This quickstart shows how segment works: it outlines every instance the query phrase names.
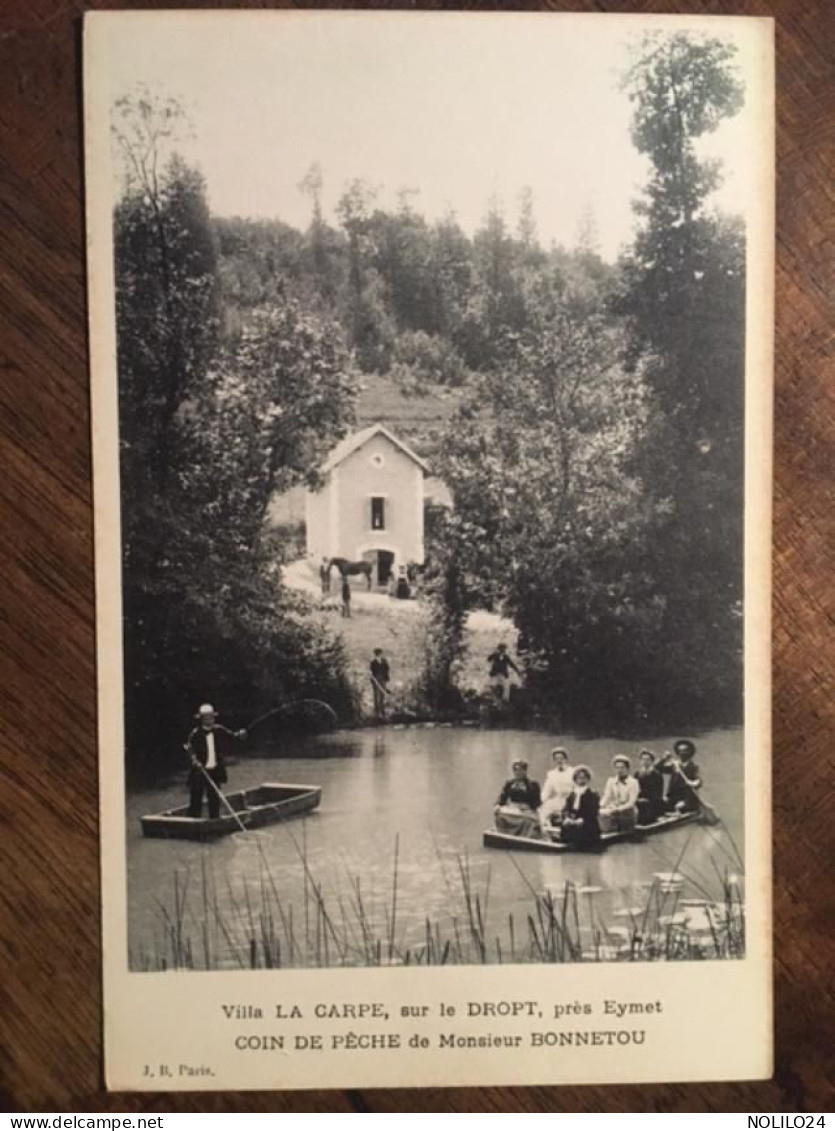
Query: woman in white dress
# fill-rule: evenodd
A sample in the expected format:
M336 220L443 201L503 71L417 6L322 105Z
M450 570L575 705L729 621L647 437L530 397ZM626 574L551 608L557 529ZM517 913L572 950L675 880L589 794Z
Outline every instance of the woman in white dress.
M551 750L552 768L547 774L543 784L540 818L543 823L557 824L561 822L563 809L567 798L573 788L573 768L569 763L569 752L560 746Z

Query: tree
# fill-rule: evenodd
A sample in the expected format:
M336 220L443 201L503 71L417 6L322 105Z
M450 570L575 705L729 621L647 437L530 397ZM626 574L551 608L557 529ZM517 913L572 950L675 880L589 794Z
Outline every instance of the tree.
M522 247L527 251L538 247L538 240L534 208L534 199L533 192L530 186L526 186L519 192L519 216L517 226L517 238Z
M310 268L314 281L316 290L326 303L334 304L338 287L338 272L334 270L333 257L333 232L324 221L321 202L324 180L321 167L318 162L313 162L299 185L299 190L310 199L312 206L312 213L307 235L310 257Z
M464 357L470 367L480 369L491 366L497 355L497 348L506 331L519 331L524 324L525 310L519 267L518 246L508 231L500 200L492 198L484 222L473 238L474 284L470 294L461 334Z
M321 457L351 420L353 403L347 376L347 353L338 330L261 277L247 302L237 293L242 326L233 333L220 334L220 271L202 177L171 151L180 111L168 100L142 96L117 103L115 131L125 162L124 190L114 212L114 232L120 409L126 748L135 765L147 770L178 758L178 745L170 734L188 726L195 701L210 697L232 707L240 723L289 694L315 694L349 715L353 706L340 644L304 618L305 603L281 585L279 561L263 537L265 511L273 492L297 482L313 482ZM222 231L231 241L252 234L234 223Z
M431 233L431 250L430 273L434 284L432 290L434 309L432 321L438 333L445 337L461 352L464 317L473 284L473 258L472 245L453 213L449 212L433 225Z
M229 555L258 554L267 510L272 498L298 485L318 486L318 470L336 439L343 437L354 418L354 397L348 355L338 327L301 307L296 300L282 299L253 311L239 337L225 348L207 379L205 393L189 404L183 412L182 430L193 459L183 483L195 507L213 508L222 525L223 537L230 539ZM216 541L216 528L206 532Z
M658 619L658 603L639 562L648 520L640 483L629 471L629 463L646 421L642 375L625 372L618 359L622 346L619 329L601 308L593 309L544 278L528 296L527 326L520 333L506 335L495 370L483 375L477 392L454 419L444 444L442 474L453 490L456 507L447 532L465 592L482 603L501 606L513 616L541 693L576 720L594 712L619 717L634 711L644 691L634 656Z
M411 208L408 195L401 191L401 205L394 214L376 208L369 221L368 231L371 248L371 261L384 286L388 306L399 330L412 330L433 333L438 329L435 317L435 282L432 275L432 248L430 231L426 221Z
M684 33L646 37L624 81L633 105L633 138L638 149L649 157L651 172L644 199L636 207L641 223L633 247L621 263L621 284L616 309L628 316L630 329L628 359L633 365L642 357L653 406L647 443L635 467L657 499L668 500L654 537L651 569L666 603L664 632L679 693L699 706L738 701L741 688L741 647L744 341L744 233L739 223L709 214L709 194L720 182L721 168L699 157L695 143L740 108L743 90L734 69L734 49L715 39Z
M125 553L140 571L152 570L165 540L167 507L160 505L156 521L149 521L143 509L169 497L169 488L174 491L181 452L178 446L178 413L186 398L199 388L217 344L219 329L219 295L216 251L202 176L169 150L183 117L175 101L143 95L117 101L113 134L124 157L124 190L114 214L117 345L119 376L121 459L123 472Z
M383 280L372 264L373 242L371 238L371 210L377 191L363 181L356 178L347 185L337 205L337 213L348 240L348 271L346 320L352 346L361 369L366 372L387 372L396 330L388 308L388 302Z
M743 88L734 68L736 48L720 40L685 32L673 34L657 32L646 34L622 83L633 105L632 138L637 149L648 156L652 164L652 176L647 191L649 202L648 214L658 225L673 229L683 223L682 240L687 241L688 228L703 205L705 197L718 183L720 174L717 165L699 158L693 143L703 135L714 131L724 119L736 113L743 104Z

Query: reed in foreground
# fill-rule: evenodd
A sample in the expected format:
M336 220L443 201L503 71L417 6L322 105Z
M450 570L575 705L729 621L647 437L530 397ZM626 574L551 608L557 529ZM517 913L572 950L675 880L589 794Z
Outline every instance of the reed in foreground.
M152 932L130 955L131 968L144 971L306 967L433 966L440 965L739 959L745 955L745 915L741 871L714 866L715 876L707 878L688 869L684 849L670 871L655 873L638 904L624 892L608 892L607 911L597 909L603 888L569 882L537 892L514 857L509 857L526 892L520 911L500 916L490 914L490 871L477 883L467 854L458 854L452 875L437 853L447 899L446 909L424 914L412 906L405 916L399 875L400 843L396 838L388 888L380 893L359 874L347 874L345 886L327 886L310 868L305 841L291 837L304 883L299 904L283 899L262 843L255 841L257 863L251 875L235 883L212 866L210 852L203 853L198 876L188 868L172 871L169 900L157 901ZM697 897L684 898L686 887Z

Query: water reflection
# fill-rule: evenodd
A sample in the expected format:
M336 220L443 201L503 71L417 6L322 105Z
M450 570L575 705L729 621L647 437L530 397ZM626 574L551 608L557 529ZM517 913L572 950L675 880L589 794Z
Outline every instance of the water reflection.
M316 737L288 737L280 759L254 756L230 768L230 790L275 780L323 786L322 809L310 817L209 844L142 839L138 817L182 802L184 786L135 793L128 800L129 931L132 956L151 952L158 946L160 905L170 903L174 870L191 883L188 910L193 928L199 931L196 891L208 873L217 887L216 897L232 917L243 914L236 905L242 891L255 901L265 875L297 917L311 897L304 884L302 858L320 890L350 920L359 897L370 924L386 935L397 845L397 939L404 946L423 940L427 918L450 924L461 914L462 885L467 883L486 921L486 933L505 936L510 914L524 922L534 893L550 890L562 899L566 882L603 890L581 896L579 911L587 926L596 917L609 919L646 903L646 890L656 872L681 871L689 898L717 894L718 874L740 870L734 844L741 847L743 806L741 732L725 730L695 735L705 792L724 820L720 830L693 824L638 844L623 844L596 855L511 854L482 848L482 832L491 822L492 807L514 757L527 757L531 776L543 781L554 743L568 746L573 761L590 765L601 790L615 753L637 754L637 744L616 739L577 739L545 733L437 727L351 731Z

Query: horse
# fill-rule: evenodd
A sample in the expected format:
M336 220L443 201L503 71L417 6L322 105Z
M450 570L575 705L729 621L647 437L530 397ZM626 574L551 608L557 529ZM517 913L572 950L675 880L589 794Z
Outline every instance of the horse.
M335 565L343 578L355 575L364 575L366 578L368 591L372 590L372 583L373 563L365 560L353 561L340 557L335 557L330 559L328 567L329 571Z

